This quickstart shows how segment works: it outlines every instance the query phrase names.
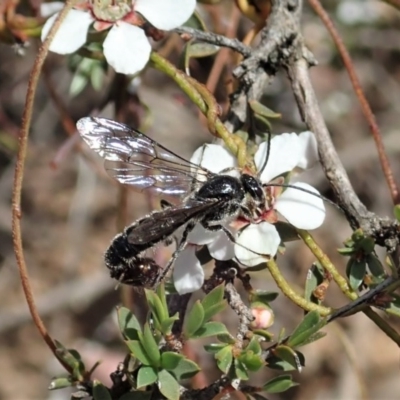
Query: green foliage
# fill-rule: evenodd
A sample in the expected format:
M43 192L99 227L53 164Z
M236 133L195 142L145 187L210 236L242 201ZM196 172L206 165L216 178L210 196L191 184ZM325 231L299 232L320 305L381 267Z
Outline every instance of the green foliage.
M290 375L284 374L286 375L281 375L270 380L263 385L263 391L270 393L280 393L285 391L289 389L294 386L298 386L298 383L293 382L292 379L291 375Z

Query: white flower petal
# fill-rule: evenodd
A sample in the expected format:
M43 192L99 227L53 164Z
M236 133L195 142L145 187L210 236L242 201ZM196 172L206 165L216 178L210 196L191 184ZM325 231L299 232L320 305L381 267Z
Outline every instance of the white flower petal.
M195 254L195 247L188 245L182 252L179 256L175 263L173 273L174 286L178 293L181 295L195 291L201 288L204 282L204 271L200 263Z
M237 167L237 160L227 149L222 146L214 144L207 144L202 146L195 151L191 158L191 163L202 166L210 171L215 173L219 173L224 170ZM237 175L238 171L235 171L235 175Z
M151 46L143 30L135 26L119 20L110 30L103 44L104 55L110 65L114 68L116 72L123 74L135 74L142 70L145 66L149 59L151 50Z
M70 10L66 16L50 45L50 51L60 54L71 54L85 44L89 27L94 20L88 12L77 10ZM47 20L42 29L41 36L43 42L59 14L55 14Z
M320 198L294 188L287 188L277 200L274 207L280 214L286 218L289 223L298 228L303 229L316 229L322 224L325 218L325 207L322 199ZM319 195L319 192L314 188L308 184L300 182L293 183L293 185L310 191Z
M301 149L300 152L301 156L297 164L297 167L304 169L310 168L317 163L319 159L317 141L314 135L311 131L306 131L299 134L299 141Z
M154 26L159 29L166 30L174 29L186 22L193 13L195 8L196 2L195 0L136 0L134 7L136 11L140 13Z
M60 1L53 1L55 2L44 3L40 4L40 15L45 18L46 18L61 10L64 6L66 4Z
M215 259L220 260L229 260L235 257L234 244L223 231L219 231L217 237L207 246L211 256Z
M271 146L268 162L263 171L260 171L264 163L267 156L268 142L261 143L254 157L255 165L256 163L257 170L261 172L260 179L263 183L268 183L274 178L286 172L293 170L297 164L301 156L301 150L298 135L294 133L285 133L280 135L273 137L270 144Z
M188 238L188 242L192 244L201 245L207 245L211 243L218 237L219 233L220 232L207 230L199 223L197 224L196 224L193 230L189 233Z
M235 256L241 263L247 266L253 266L268 261L269 257L273 257L276 253L281 240L275 226L266 222L262 222L259 224L251 224L245 228L238 238L235 247ZM265 257L258 255L265 254ZM260 253L256 254L253 252Z

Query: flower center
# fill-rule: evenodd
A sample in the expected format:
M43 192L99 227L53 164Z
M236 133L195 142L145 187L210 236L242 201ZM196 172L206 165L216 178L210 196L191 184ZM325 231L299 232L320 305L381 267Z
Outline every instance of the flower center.
M122 19L129 13L133 11L132 0L90 0L92 4L92 11L95 18L99 20L110 22L115 22Z

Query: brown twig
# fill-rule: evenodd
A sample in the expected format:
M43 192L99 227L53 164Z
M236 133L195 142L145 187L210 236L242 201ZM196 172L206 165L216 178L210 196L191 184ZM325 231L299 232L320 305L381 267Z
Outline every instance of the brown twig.
M40 47L31 72L28 86L19 140L19 147L16 161L12 201L12 226L14 250L20 275L22 285L27 303L33 320L45 342L57 358L56 346L49 334L38 312L35 302L30 282L24 255L22 242L21 221L22 216L21 207L21 196L25 162L28 143L29 128L31 123L34 99L41 70L51 42L65 17L74 4L74 0L67 0L64 7L58 16L47 37ZM60 360L65 369L72 373L71 368Z
M319 0L308 0L311 6L324 23L330 34L342 58L345 67L349 75L350 80L361 107L363 113L367 121L376 145L379 156L381 166L389 188L392 198L393 204L400 204L400 194L398 186L395 181L391 167L383 145L382 136L378 124L362 89L361 85L350 56L337 30L329 16L322 6Z
M382 0L385 2L400 10L400 0Z

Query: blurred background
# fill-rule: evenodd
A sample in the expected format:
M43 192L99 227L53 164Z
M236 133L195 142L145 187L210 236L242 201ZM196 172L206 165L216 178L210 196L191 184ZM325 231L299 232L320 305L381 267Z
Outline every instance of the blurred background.
M103 264L103 253L121 226L121 219L126 224L156 208L159 200L119 188L105 173L101 161L78 141L72 122L92 113L116 119L113 105L108 102L112 86L118 90L120 79L111 70L105 75L101 91L89 86L73 97L69 89L75 72L65 57L49 54L36 97L23 190L23 238L25 255L38 308L52 336L66 346L80 351L88 368L99 360L103 361L94 376L106 383L126 352L117 327L115 307L122 299ZM52 392L47 390L51 377L64 373L34 327L22 292L12 246L10 205L18 134L24 105L27 83L40 40L31 39L23 55L17 54L15 46L0 44L0 360L0 399L68 399L69 389ZM304 348L306 366L301 374L295 373L293 378L301 384L280 395L268 395L269 399L317 400L350 399L398 399L400 391L400 354L398 348L362 313L327 326L325 338ZM369 209L382 216L392 216L392 205L369 130L340 58L323 24L305 2L301 28L307 43L320 64L311 70L311 77L325 118L342 161L360 198ZM356 0L322 1L337 26L350 53L363 87L380 126L395 176L399 178L400 74L400 12L382 1ZM149 136L188 159L195 149L212 138L197 110L170 79L149 68L135 80L117 116L132 125L141 126ZM272 133L304 131L286 75L279 73L273 83L265 89L264 104L282 115L282 120L272 120ZM192 76L209 85L226 111L228 102L227 92L235 59L228 51L222 56L211 56L193 60L191 66ZM210 30L223 34L230 30L239 38L243 38L253 23L241 15L230 0L224 0L218 5L197 7ZM335 251L351 233L346 220L335 208L328 206L327 222L315 232L315 238L343 274L346 261ZM302 288L313 257L305 246L298 242L288 244L285 257L277 257L283 274L295 288ZM276 335L283 326L289 333L303 317L303 312L281 295L273 304L275 323L271 329ZM205 369L192 383L200 387L214 380L220 375L211 356L196 342L188 342L186 353ZM183 41L174 34L154 45L171 60L178 63ZM318 166L304 178L330 198L332 193ZM333 283L327 294L326 304L336 308L347 301ZM253 279L254 286L268 290L277 289L267 272L259 272ZM229 311L221 317L233 333L236 325L236 315ZM267 368L265 374L256 376L251 383L258 385L276 374ZM27 16L31 9L21 1L19 12ZM141 305L140 295L132 294L133 308ZM394 328L400 329L400 321L387 317ZM169 255L162 252L156 256L164 259Z

